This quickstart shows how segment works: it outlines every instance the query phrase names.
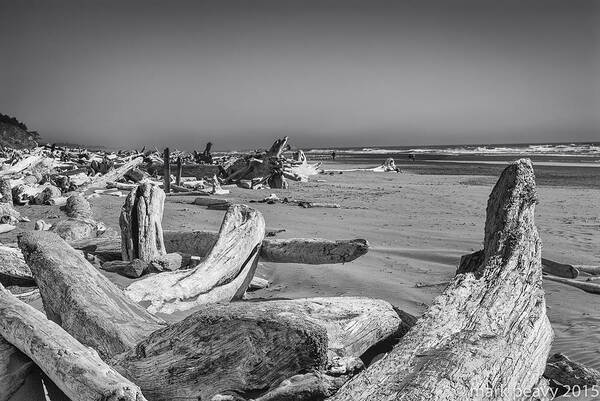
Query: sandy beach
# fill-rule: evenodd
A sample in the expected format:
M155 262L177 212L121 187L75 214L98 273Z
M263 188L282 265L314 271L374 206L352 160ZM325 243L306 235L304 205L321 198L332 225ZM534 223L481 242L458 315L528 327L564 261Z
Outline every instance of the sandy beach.
M420 315L453 276L461 256L482 248L486 201L497 177L466 175L431 175L409 173L355 171L314 176L309 183L292 182L288 190L251 190L229 187L231 194L222 197L231 201L250 205L263 213L268 231L285 229L276 238L315 237L330 239L366 238L371 246L368 253L354 261L343 265L315 265L260 263L257 275L272 282L269 288L248 294L248 298L296 298L318 296L348 296L357 295L383 299L414 315ZM536 210L536 221L543 243L543 257L564 263L594 265L599 264L600 224L600 188L564 188L538 184L539 203ZM567 353L572 359L600 369L600 313L596 306L597 296L559 283L545 281L548 314L555 332L554 351ZM194 196L168 196L162 226L168 230L218 230L224 213L191 204ZM118 217L124 198L104 195L92 199L95 218L118 231ZM273 192L281 199L290 198L340 204L340 209L318 208L309 209L278 203L273 205L257 202ZM62 213L57 207L39 206L25 206L21 211L33 221L41 217L50 222ZM331 170L350 169L358 166L327 161L323 168ZM2 241L9 242L22 230L31 229L29 223L20 225L18 230L2 236ZM131 280L106 272L113 281L125 286Z

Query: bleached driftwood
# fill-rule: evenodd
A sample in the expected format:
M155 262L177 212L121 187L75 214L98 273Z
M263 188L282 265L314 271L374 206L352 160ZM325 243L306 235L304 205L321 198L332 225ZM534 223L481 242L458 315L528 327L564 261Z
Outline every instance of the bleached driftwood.
M45 160L45 157L39 154L33 154L19 161L13 165L8 167L3 167L0 171L0 177L4 176L8 176L19 173L32 167L40 163Z
M600 275L600 266L586 265L576 265L575 268L582 272L588 273L588 274L596 276Z
M282 239L275 239L265 238L262 242L260 256L261 260L269 262L288 263L321 264L349 262L367 253L369 245L365 239L341 240L311 239L300 238ZM164 231L165 246L168 252L180 252L198 256L205 256L213 247L218 237L217 233L206 231L183 232L179 231Z
M80 187L79 190L84 191L91 189L98 188L105 188L109 182L115 182L122 177L130 170L141 165L144 159L143 156L140 155L135 157L121 166L117 168L113 169L109 171L103 175L97 175L89 182Z
M19 239L19 245L40 289L46 315L52 320L58 323L79 341L94 348L104 357L126 351L149 334L162 326L162 322L148 313L141 307L124 296L122 291L118 288L88 262L84 256L74 250L63 240L53 233L44 231L25 232Z
M264 239L261 251L261 258L268 261L280 263L294 263L315 264L338 263L345 263L353 260L367 253L369 246L368 242L364 239L344 240L306 239L296 238L294 239Z
M129 353L116 356L112 363L140 386L150 399L207 399L228 389L237 394L266 389L299 372L310 370L324 371L338 357L357 357L373 345L396 334L403 323L388 302L363 298L346 298L342 297L260 302L205 305L186 319L153 334ZM186 346L184 356L176 352ZM290 368L290 358L298 368ZM184 344L197 344L190 348ZM276 371L273 366L283 367ZM262 356L255 360L257 354Z
M120 291L93 268L79 253L49 232L26 233L19 242L40 287L45 309L74 337L82 336L81 342L96 348L117 371L141 387L145 395L154 400L189 399L208 399L217 394L259 394L277 386L282 380L307 371L325 371L330 364L334 369L347 368L347 359L354 360L372 346L402 331L403 319L387 302L362 298L324 298L297 300L200 305L194 313L181 322L156 330L160 323L131 304ZM118 343L119 347L107 345L107 339Z
M20 249L2 245L0 245L0 283L6 286L14 285L29 286L36 285L30 269L24 260Z
M17 299L0 285L0 335L26 355L72 400L123 401L141 401L145 400L139 388L105 363L96 352L82 345L57 324L49 320L39 311Z
M561 283L578 288L586 292L596 294L600 294L600 284L592 283L594 282L582 281L573 279L569 279L560 277L556 277L549 275L545 275L544 279Z
M151 312L173 313L178 310L186 310L205 303L240 299L248 286L256 268L259 250L265 233L265 224L262 215L257 211L244 205L233 205L227 212L222 223L217 241L203 262L192 270L167 272L140 280L131 284L124 292L135 302L142 303Z
M508 166L501 175L488 200L485 230L483 263L472 273L458 274L442 294L434 300L431 307L391 352L345 384L331 400L423 400L472 399L501 400L512 399L520 391L532 389L539 384L554 336L546 314L541 269L541 244L534 222L536 195L533 169L529 160L521 159Z
M150 183L143 183L131 190L121 211L119 222L121 229L122 260L127 261L139 259L149 262L155 258L166 254L163 241L162 223L165 195L164 191L157 186Z
M365 239L341 240L311 239L300 238L278 239L265 238L262 242L260 255L260 260L268 262L316 264L342 263L349 262L367 253L369 245ZM215 245L219 234L211 231L177 231L165 230L163 235L165 250L169 253L181 253L201 257L205 257ZM75 248L96 256L105 261L121 260L120 239L99 237L69 242Z

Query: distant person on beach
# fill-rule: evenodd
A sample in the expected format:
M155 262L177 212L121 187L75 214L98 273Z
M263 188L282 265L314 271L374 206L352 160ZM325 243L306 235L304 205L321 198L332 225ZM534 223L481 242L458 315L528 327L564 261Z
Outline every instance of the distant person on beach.
M412 153L408 155L410 161L414 162L416 159L416 158L415 154Z
M331 156L333 160L335 160L336 154L336 152L334 151L332 151Z

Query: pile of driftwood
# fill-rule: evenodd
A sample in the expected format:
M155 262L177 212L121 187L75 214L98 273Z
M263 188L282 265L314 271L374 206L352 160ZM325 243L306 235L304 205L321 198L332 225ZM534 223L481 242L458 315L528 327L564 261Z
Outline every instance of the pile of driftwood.
M223 166L224 171L223 180L225 184L229 184L234 183L241 187L254 189L263 188L287 188L288 185L287 180L302 181L307 181L309 176L318 174L320 163L313 164L309 164L304 153L300 150L294 152L292 159L288 159L283 156L284 152L290 149L288 142L288 136L275 141L269 150L262 152L233 157Z
M54 388L74 400L321 400L548 400L564 386L597 386L600 375L559 355L548 357L554 334L547 317L542 280L541 244L534 221L536 193L532 164L523 158L505 169L488 200L483 249L477 256L463 259L454 279L419 320L378 299L344 297L248 302L242 298L254 275L258 259L305 263L344 262L366 253L366 241L282 240L273 243L265 239L264 220L259 212L243 204L229 207L219 233L164 233L161 226L164 191L148 182L130 191L120 215L121 237L116 251L114 241L70 245L54 233L41 231L29 232L19 237L19 248L42 297L45 315L0 286L0 401L19 391L28 372L38 366ZM140 261L143 275L156 271L121 290L87 260L92 256L130 264ZM197 265L183 269L167 260L175 253L179 262L186 254L198 257ZM373 356L388 351L374 363Z

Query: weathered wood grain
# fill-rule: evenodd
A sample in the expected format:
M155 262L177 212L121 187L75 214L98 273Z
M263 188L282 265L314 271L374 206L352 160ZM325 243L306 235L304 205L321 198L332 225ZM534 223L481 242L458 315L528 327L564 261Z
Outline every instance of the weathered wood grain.
M533 169L529 160L521 159L508 166L501 175L488 200L483 262L471 273L457 275L442 294L435 299L431 307L391 352L345 384L331 400L447 400L451 399L472 400L476 399L495 400L513 399L520 391L529 391L538 384L545 367L553 336L546 313L541 270L541 243L534 222L536 195Z
M236 302L229 304L214 304L201 306L198 311L181 321L154 333L140 343L131 351L114 357L111 363L117 370L140 386L147 397L155 401L170 400L209 400L217 394L249 395L264 391L285 379L301 372L324 369L327 362L327 334L325 329L318 324L289 312L289 308L281 309L269 302L259 303Z
M162 221L164 206L165 192L157 186L150 183L143 183L130 191L122 208L119 220L121 231L122 260L127 261L138 259L145 261L149 261L166 254L163 239Z
M25 232L19 239L19 245L39 287L46 313L49 318L59 324L79 341L94 348L104 357L123 352L131 348L149 334L162 326L160 319L153 317L138 305L123 295L122 291L90 264L81 253L75 250L53 233L43 231Z
M58 325L48 319L40 312L11 295L7 290L0 286L0 335L30 358L65 394L73 400L124 401L141 401L145 400L139 388L105 363L94 350L87 348L76 340Z
M125 292L132 300L141 304L152 313L160 312L168 314L178 311L187 310L205 303L235 300L242 297L251 280L257 265L259 249L265 233L265 224L262 215L257 211L245 205L233 205L227 212L222 223L218 239L211 251L201 263L193 269L181 271L166 272L136 281L126 288Z

